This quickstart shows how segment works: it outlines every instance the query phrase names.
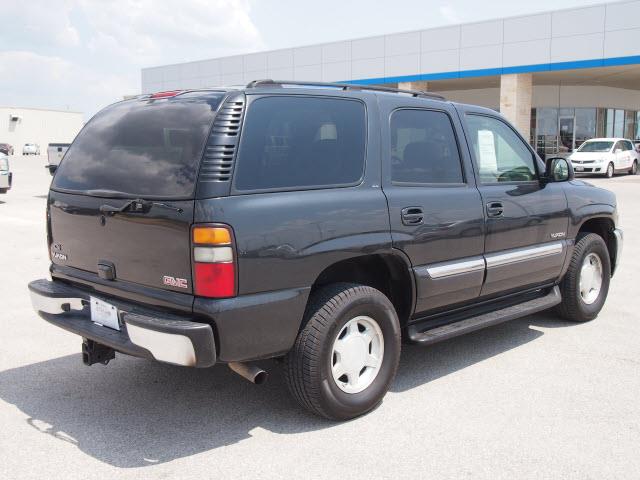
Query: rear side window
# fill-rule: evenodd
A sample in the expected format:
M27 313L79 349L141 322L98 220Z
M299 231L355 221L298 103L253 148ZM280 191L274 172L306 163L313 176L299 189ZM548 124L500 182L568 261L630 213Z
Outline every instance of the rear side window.
M125 101L106 108L91 119L66 153L54 177L53 188L68 191L88 192L108 196L112 194L129 196L175 198L188 198L193 195L197 173L204 146L217 108L223 96L220 92L213 93L193 92L166 99Z
M364 167L366 134L365 107L360 101L331 98L283 96L259 98L250 104L243 127L235 176L235 188L240 191L274 189L290 189L309 187L322 187L354 184L362 178Z
M449 184L464 183L460 157L457 142L449 116L445 113L437 111L405 109L394 112L391 118L391 173L392 181L402 183L437 184Z

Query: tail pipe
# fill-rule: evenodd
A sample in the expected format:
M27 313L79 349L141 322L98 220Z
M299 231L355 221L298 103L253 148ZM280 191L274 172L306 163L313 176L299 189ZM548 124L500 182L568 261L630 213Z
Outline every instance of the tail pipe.
M244 363L240 362L229 362L228 367L233 371L246 379L251 382L258 385L265 383L268 377L268 373L258 367Z

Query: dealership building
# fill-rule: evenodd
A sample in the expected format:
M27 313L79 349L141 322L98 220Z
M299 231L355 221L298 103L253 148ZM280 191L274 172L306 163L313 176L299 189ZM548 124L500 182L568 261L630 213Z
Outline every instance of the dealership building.
M31 143L39 145L42 154L46 154L46 148L49 143L71 143L84 124L84 117L82 113L78 112L5 106L0 106L0 143L8 143L13 146L15 155L21 155L24 144Z
M407 32L205 60L143 69L141 73L142 92L244 84L257 79L336 82L388 86L434 92L454 101L477 104L498 110L511 120L541 155L569 152L590 137L613 136L640 140L640 1L621 2Z

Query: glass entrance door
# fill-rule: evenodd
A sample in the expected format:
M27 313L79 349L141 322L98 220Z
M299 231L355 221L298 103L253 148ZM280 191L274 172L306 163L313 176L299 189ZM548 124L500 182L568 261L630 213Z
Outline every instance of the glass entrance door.
M575 118L572 114L572 116L559 116L559 153L570 153L573 151L575 142Z

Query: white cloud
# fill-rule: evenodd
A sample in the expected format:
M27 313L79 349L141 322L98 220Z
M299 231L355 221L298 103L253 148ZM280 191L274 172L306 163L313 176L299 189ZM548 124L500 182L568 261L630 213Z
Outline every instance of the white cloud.
M439 7L439 11L442 17L450 23L460 23L461 19L455 10L451 5L443 5Z
M181 1L113 0L108 2L85 0L1 0L0 5L0 18L20 18L21 22L5 22L0 42L0 103L31 106L79 109L91 116L98 108L125 95L140 92L140 69L147 66L180 62L244 52L264 48L260 35L250 17L250 6L248 0L185 0Z

